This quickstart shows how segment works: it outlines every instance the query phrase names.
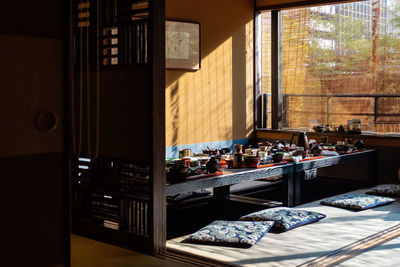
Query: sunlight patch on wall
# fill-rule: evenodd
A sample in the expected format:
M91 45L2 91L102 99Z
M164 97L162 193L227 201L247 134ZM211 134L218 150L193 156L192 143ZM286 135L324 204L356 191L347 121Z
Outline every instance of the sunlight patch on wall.
M227 140L232 138L232 62L232 38L229 38L211 53L202 59L202 67L201 71L195 72L188 72L183 75L175 82L168 87L166 91L166 104L167 146L181 144L199 143L205 141Z

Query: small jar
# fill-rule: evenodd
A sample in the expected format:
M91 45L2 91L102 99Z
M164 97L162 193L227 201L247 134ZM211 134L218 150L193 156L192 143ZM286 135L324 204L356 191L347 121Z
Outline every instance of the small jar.
M233 162L233 166L234 168L238 168L242 167L243 163L243 154L239 153L235 153L234 156Z

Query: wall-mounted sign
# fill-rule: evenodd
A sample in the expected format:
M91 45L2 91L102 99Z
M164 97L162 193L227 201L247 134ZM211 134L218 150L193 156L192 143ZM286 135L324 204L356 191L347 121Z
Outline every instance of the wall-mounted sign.
M200 49L200 24L191 22L170 21L166 21L166 68L169 69L196 70L200 69L201 56Z

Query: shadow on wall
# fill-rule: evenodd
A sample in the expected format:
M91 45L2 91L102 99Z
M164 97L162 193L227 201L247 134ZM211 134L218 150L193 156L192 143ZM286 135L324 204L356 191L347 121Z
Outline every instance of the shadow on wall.
M166 0L166 19L175 20L199 22L201 26L201 57L202 61L224 43L233 36L245 38L245 33L244 26L253 21L254 7L251 1L235 0L207 0L199 1L177 0ZM188 71L172 70L167 70L166 75L166 89L182 76L188 74ZM242 53L247 54L244 49Z

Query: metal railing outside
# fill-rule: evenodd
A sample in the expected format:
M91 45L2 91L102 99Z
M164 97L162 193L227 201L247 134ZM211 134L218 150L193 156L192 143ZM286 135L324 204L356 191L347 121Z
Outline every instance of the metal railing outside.
M378 120L379 117L400 117L400 113L394 113L380 112L380 105L379 100L385 98L400 98L400 94L328 94L282 94L283 102L282 109L282 118L284 122L287 122L290 111L288 110L289 106L289 97L302 97L321 98L325 98L326 108L327 106L326 119L327 124L331 124L331 117L339 115L366 116L373 118L371 122L373 124L399 124L400 121L390 121L392 122ZM369 98L373 99L373 108L372 112L331 112L332 103L331 103L333 98ZM268 124L268 114L272 112L268 110L268 100L270 96L271 98L271 93L263 93L262 118L262 128L267 128ZM311 114L311 112L303 111L295 111L302 114ZM288 125L284 123L283 126L288 126Z

